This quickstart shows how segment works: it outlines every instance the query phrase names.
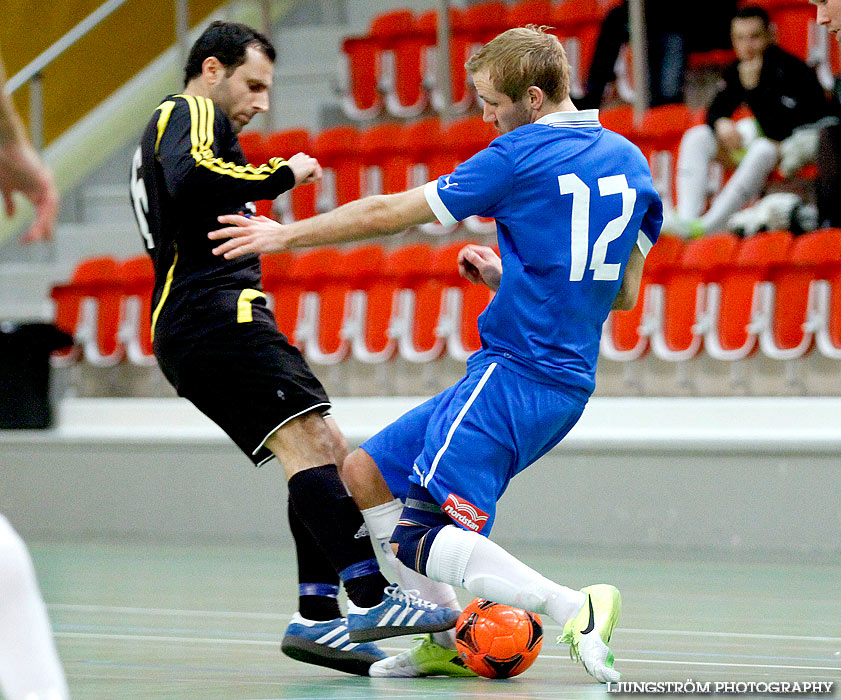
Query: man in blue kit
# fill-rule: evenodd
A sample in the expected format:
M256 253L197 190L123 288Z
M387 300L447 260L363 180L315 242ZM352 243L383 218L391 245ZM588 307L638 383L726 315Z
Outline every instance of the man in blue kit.
M213 251L228 258L394 233L431 220L449 225L475 214L496 219L501 260L487 247L467 246L459 255L461 274L498 292L478 320L483 347L468 360L466 374L458 383L405 415L363 444L344 462L343 477L375 537L392 541L398 559L409 569L439 582L438 598L453 594L450 585L464 586L473 595L548 615L563 627L562 640L590 674L603 683L620 679L608 644L622 605L618 590L604 583L576 591L548 580L487 538L494 521L496 503L512 478L555 446L577 422L593 389L602 324L611 309L630 309L636 304L645 256L658 238L663 210L643 154L623 137L600 127L597 110L577 111L569 97L569 65L560 41L537 26L509 29L481 48L466 64L484 104L484 118L503 134L448 175L402 194L369 197L285 227L267 219L222 216L220 222L234 225L209 234L212 239L227 239ZM432 638L416 648L372 665L371 676L414 676L448 671L428 662L429 648L443 645Z

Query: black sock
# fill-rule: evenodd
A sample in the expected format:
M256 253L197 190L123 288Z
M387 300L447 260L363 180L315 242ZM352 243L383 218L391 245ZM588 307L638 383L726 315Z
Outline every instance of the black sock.
M299 590L298 611L306 619L318 621L330 620L342 617L337 598L340 580L334 569L308 530L298 517L290 500L288 504L288 514L290 529L295 542L298 571Z
M361 514L353 500L348 494L334 463L297 472L289 479L288 484L290 500L299 519L304 524L320 547L345 585L347 595L354 604L361 607L370 607L382 601L384 587L389 583L380 573L373 547Z

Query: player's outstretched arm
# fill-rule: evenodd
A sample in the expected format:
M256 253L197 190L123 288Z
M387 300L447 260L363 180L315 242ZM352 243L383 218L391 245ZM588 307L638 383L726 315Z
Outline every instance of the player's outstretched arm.
M233 215L219 216L220 223L232 225L209 233L210 240L224 240L222 244L213 249L214 254L230 259L249 253L261 254L279 252L292 247L318 246L392 234L410 227L435 220L435 216L425 198L422 186L402 193L391 195L376 195L345 204L333 211L287 225L282 225L264 217L249 218Z
M7 216L13 216L15 211L14 192L19 192L29 199L35 207L36 219L21 241L28 242L51 239L59 204L59 197L50 171L30 143L10 98L2 90L5 83L5 74L0 63L0 191L3 197Z
M459 272L461 276L473 283L480 283L495 291L499 289L502 273L502 266L501 259L491 247L474 244L469 244L459 251L458 258Z

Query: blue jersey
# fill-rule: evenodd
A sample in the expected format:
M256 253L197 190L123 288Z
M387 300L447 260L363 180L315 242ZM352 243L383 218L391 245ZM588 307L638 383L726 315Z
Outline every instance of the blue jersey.
M499 290L478 321L483 348L470 359L471 365L505 357L506 364L533 378L593 390L602 327L617 294L633 246L638 245L644 256L656 242L662 221L662 204L652 182L649 165L638 148L621 136L601 127L596 110L554 113L502 135L451 173L425 185L426 198L441 224L452 224L475 214L496 219L503 274Z

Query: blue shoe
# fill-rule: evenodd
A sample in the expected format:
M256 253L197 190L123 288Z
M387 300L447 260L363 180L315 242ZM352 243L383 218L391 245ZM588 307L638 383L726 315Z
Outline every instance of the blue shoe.
M355 643L349 640L347 621L344 617L326 621L312 621L304 618L296 612L287 628L281 644L282 652L295 660L326 667L347 673L368 676L370 666L375 662L388 656L373 643Z
M400 635L442 631L454 627L461 611L439 606L418 597L417 591L403 591L396 583L385 588L382 603L370 608L361 608L348 601L348 617L349 639L354 642L367 642Z

